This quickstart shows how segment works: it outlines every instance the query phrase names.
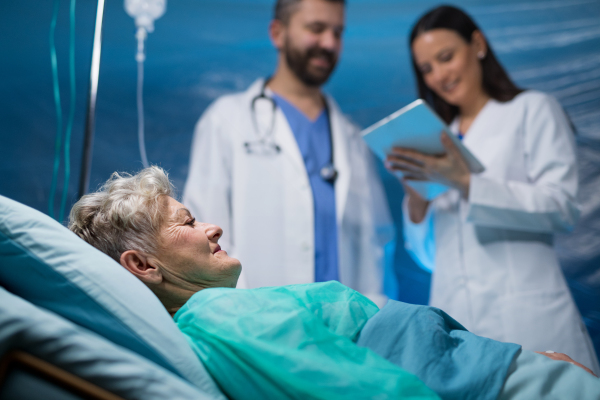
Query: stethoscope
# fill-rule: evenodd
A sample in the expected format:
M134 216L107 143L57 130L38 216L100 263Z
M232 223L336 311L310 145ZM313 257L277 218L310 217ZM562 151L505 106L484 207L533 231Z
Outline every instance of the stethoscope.
M275 120L275 116L277 105L274 99L265 93L269 79L266 79L262 85L260 93L253 98L251 102L251 112L254 129L260 138L255 141L245 141L244 146L248 154L260 154L262 155L277 154L281 153L281 147L275 141L273 136ZM327 113L328 127L330 143L330 153L329 162L320 169L320 175L322 179L332 184L334 183L337 177L338 173L334 166L334 162L333 141L329 108L327 102L324 98L325 113ZM260 100L265 100L271 104L271 109L272 115L269 127L265 134L261 136L257 121L256 110L256 103Z

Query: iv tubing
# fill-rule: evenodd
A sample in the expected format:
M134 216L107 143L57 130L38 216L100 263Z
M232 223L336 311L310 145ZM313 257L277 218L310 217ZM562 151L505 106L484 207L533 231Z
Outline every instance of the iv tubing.
M50 45L51 61L54 99L57 121L57 129L55 143L55 151L53 167L53 173L48 206L49 217L54 218L54 197L56 189L58 176L58 172L60 164L60 153L62 137L62 112L58 74L55 39L55 32L58 15L60 0L55 0L53 14L50 29Z
M144 130L144 111L143 94L144 72L144 62L145 58L144 51L144 41L147 35L146 31L143 27L139 27L135 37L138 39L138 52L136 56L137 64L138 68L137 69L138 76L137 83L137 105L138 127L138 136L139 148L142 164L144 168L150 167L149 166L146 152Z
M54 208L54 202L58 181L58 176L60 165L60 152L62 143L62 105L61 103L55 37L56 27L60 5L60 0L55 0L50 32L50 45L53 82L54 99L57 118L57 131L55 143L55 150L53 168L53 174L49 199L49 215L55 219ZM64 149L65 165L65 169L62 194L58 218L59 223L63 221L69 187L70 173L70 142L74 119L76 100L75 71L75 12L76 0L71 0L70 5L69 19L70 27L70 36L69 51L70 59L69 66L70 88L70 108L65 135Z
M63 191L61 201L59 218L59 222L63 221L69 187L70 173L70 146L72 130L74 122L74 118L76 101L75 59L75 12L76 0L71 0L70 9L70 86L71 92L69 117L65 137L65 146L64 150L65 164L65 174L63 186Z

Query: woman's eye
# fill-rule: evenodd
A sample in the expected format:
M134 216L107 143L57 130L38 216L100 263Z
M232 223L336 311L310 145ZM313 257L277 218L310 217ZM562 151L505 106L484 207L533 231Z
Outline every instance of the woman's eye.
M425 75L431 72L431 66L429 65L424 65L419 67L421 74Z
M196 219L194 218L189 221L185 224L193 227L195 224Z
M453 53L444 53L440 55L438 59L439 59L440 62L446 62L451 60L453 56Z

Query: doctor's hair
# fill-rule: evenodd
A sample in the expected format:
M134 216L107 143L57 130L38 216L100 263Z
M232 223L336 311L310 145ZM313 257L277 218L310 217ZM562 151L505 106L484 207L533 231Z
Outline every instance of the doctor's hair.
M471 43L473 33L477 31L482 32L469 15L460 9L449 5L443 5L430 10L420 18L414 26L410 34L409 47L411 51L411 59L417 82L417 89L420 97L433 107L446 123L450 123L459 113L458 107L447 103L426 85L422 74L415 61L412 46L417 37L428 31L436 29L446 29L454 31L462 37L467 43ZM480 61L482 69L482 83L484 91L492 98L500 102L509 101L524 90L515 85L497 59L488 41L486 54Z
M155 255L160 245L159 235L161 226L164 222L163 211L167 204L167 196L173 196L174 188L170 182L167 174L161 167L153 166L142 170L135 175L114 173L100 188L97 192L82 196L80 200L76 202L70 212L68 228L88 243L119 262L122 253L128 250L136 250L148 255Z
M302 0L277 0L274 7L274 14L273 19L276 20L281 21L284 25L288 24L292 15L296 11ZM342 3L342 5L345 5L345 0L323 0L328 2L337 3Z

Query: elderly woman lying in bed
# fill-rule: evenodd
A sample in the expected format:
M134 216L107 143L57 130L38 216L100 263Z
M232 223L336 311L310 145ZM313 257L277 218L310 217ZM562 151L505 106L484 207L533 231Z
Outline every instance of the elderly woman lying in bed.
M69 228L86 241L115 259L150 288L174 317L176 323L208 370L226 394L232 399L335 398L399 399L403 398L510 399L555 398L597 399L600 394L600 381L591 374L576 366L564 355L552 355L570 362L553 361L543 355L522 351L518 345L498 342L471 334L449 316L437 309L391 301L381 310L362 295L336 282L308 284L245 290L234 289L241 270L240 263L217 244L223 230L217 226L197 221L185 207L173 198L172 186L163 170L153 166L134 176L114 174L97 193L86 195L77 202L71 211ZM269 243L264 243L265 258L269 256Z

